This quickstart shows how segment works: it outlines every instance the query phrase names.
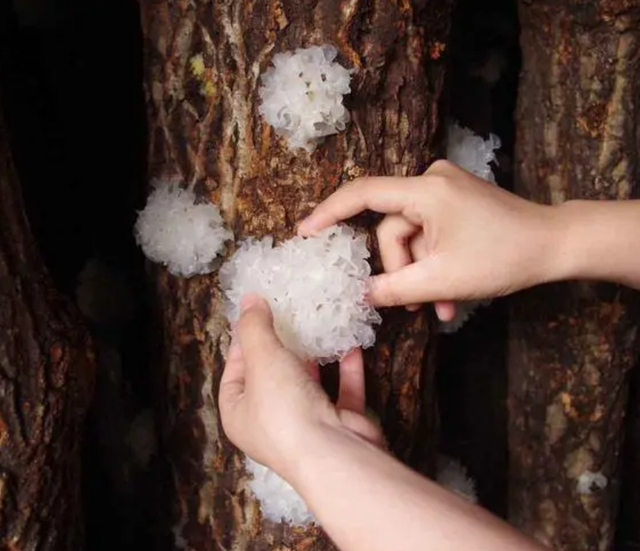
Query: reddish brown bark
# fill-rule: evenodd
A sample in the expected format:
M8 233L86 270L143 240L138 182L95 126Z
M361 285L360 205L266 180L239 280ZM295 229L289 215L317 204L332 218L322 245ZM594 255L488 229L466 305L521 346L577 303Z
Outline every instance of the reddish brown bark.
M80 500L80 442L81 426L89 400L94 372L93 360L88 335L68 302L55 293L32 239L24 212L17 178L11 156L3 116L0 109L0 548L15 550L81 550L83 541L82 510Z
M415 174L423 171L432 152L432 141L438 119L437 102L443 83L443 61L451 2L301 0L225 0L209 3L142 2L142 20L146 46L146 84L150 129L150 175L177 175L187 182L195 182L199 193L222 205L223 214L239 239L247 235L273 234L279 239L291 236L297 221L340 184L361 174ZM228 338L215 276L178 280L162 270L153 270L163 325L162 370L164 381L161 391L165 398L164 443L175 493L171 521L175 547L185 544L194 549L322 549L329 545L317 530L298 531L261 521L256 503L244 492L246 478L240 457L222 436L215 399ZM276 52L323 43L336 45L342 65L358 69L347 104L354 119L343 134L329 138L315 153L291 152L258 115L257 79ZM426 314L387 313L374 351L368 355L370 402L381 418L394 451L405 461L421 455L433 425L430 393L430 373L421 367L428 335ZM207 70L199 77L190 72L190 60L201 54Z
M618 467L627 390L627 372L633 365L637 351L637 293L611 284L569 283L541 287L522 294L512 301L509 360L510 376L510 519L520 528L557 550L611 549L615 528L619 490ZM640 113L640 2L623 0L523 2L519 2L522 28L523 68L519 91L516 191L539 202L558 203L571 199L628 199L640 195L639 135ZM608 485L589 494L578 493L578 477L589 471L605 474Z

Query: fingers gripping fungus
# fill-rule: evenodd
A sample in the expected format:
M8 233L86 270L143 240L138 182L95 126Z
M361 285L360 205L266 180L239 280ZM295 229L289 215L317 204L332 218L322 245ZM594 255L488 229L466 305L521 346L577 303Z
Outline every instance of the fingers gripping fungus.
M490 134L487 140L476 134L471 130L454 122L449 125L447 145L447 159L467 171L482 179L495 183L495 177L490 163L497 163L495 151L501 147L501 141L498 136ZM451 321L440 323L440 331L446 333L453 333L462 327L478 307L488 305L491 301L486 300L482 301L468 301L456 303L456 315Z
M209 273L214 270L213 262L223 250L226 242L233 239L233 234L224 227L223 220L217 207L209 202L198 202L195 193L190 189L184 189L176 181L158 180L153 183L154 188L147 201L145 208L139 213L134 230L136 240L145 254L151 261L165 265L171 274L184 277Z
M247 293L257 293L268 301L273 312L276 331L285 346L305 360L312 359L324 364L338 360L355 347L369 348L376 341L373 325L381 322L381 317L366 300L367 283L371 270L367 260L369 256L365 235L358 234L347 225L338 225L327 229L310 238L295 237L274 247L271 236L260 240L250 238L242 242L238 250L222 267L219 274L219 281L226 298L227 317L233 324L239 317L240 299Z
M325 45L276 54L273 59L273 66L266 70L261 77L262 85L259 90L261 101L259 111L268 124L272 126L277 134L285 138L292 149L302 148L312 153L325 137L343 131L350 120L350 114L343 104L343 96L350 93L351 72L333 60L337 57L336 47Z

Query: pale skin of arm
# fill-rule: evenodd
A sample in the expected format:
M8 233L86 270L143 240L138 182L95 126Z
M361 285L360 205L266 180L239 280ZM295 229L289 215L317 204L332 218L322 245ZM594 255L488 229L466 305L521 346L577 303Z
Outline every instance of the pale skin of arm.
M319 386L315 372L282 347L275 334L268 305L255 296L247 298L221 383L219 403L224 431L242 451L281 474L302 495L326 531L342 551L417 551L452 551L471 547L476 551L537 550L544 549L502 521L405 467L381 448L381 435L364 414L364 375L361 356L358 350L341 362L340 399L334 407ZM378 306L407 306L433 301L442 320L454 315L453 301L506 295L537 284L567 279L607 280L640 289L640 258L635 236L640 235L640 201L600 202L572 202L553 207L533 204L478 179L447 163L435 163L425 176L414 178L369 178L356 181L333 194L300 225L299 232L306 236L369 209L387 215L377 231L385 273L373 278L369 300Z
M474 551L539 551L543 549L501 520L407 468L383 449L381 433L365 415L363 363L360 351L355 351L342 361L340 371L340 396L336 406L332 405L317 382L315 372L282 347L275 334L268 305L258 297L250 296L244 300L244 310L236 330L221 383L219 404L224 431L233 443L255 460L271 468L286 480L299 492L328 535L342 551L451 551L469 548L471 543Z
M506 295L538 284L560 280L579 279L609 281L640 289L640 258L636 238L640 229L640 200L612 201L569 201L563 204L551 206L532 203L475 177L446 161L438 161L432 165L425 175L411 178L376 177L359 179L343 187L318 206L310 216L299 225L299 233L306 236L369 209L387 215L378 228L378 236L385 273L372 279L371 301L378 306L409 306L413 303L436 302L446 319L454 314L446 307L454 300L489 298Z
M297 470L292 468L291 481L315 513L322 526L342 551L413 551L417 550L442 551L458 551L463 548L478 551L540 551L543 547L525 537L506 523L474 504L470 503L426 478L419 475L379 449L348 433L335 430L328 430L318 434L316 442L304 452Z

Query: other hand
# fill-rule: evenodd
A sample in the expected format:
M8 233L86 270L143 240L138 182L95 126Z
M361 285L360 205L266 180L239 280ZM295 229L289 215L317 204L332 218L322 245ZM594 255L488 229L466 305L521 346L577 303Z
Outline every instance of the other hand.
M550 279L553 272L554 231L558 223L554 207L532 203L477 177L447 161L437 161L420 177L368 177L357 179L343 186L317 207L311 215L300 224L299 233L305 237L366 210L387 214L376 230L385 273L371 278L370 301L377 306L410 306L425 302L435 302L439 318L450 320L456 314L452 301L491 298L508 294Z
M230 440L254 460L270 468L287 480L289 470L295 467L295 460L304 451L306 442L327 430L349 431L380 446L383 442L382 433L365 414L364 365L361 351L357 349L346 356L340 364L339 398L333 405L319 383L318 367L306 364L283 346L275 333L271 311L267 302L253 294L243 299L241 316L235 331L235 336L229 349L219 392L219 405L223 429Z

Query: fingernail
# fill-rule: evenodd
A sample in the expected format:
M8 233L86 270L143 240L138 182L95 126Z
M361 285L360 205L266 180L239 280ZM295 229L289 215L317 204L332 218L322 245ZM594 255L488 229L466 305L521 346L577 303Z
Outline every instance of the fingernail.
M302 236L308 236L313 234L315 230L313 223L312 217L308 217L302 221L298 226L297 233Z
M447 322L452 321L456 314L454 303L448 302L435 302L435 308L436 314L441 322Z
M241 313L243 313L260 302L261 300L260 296L256 294L251 293L246 295L242 297L240 307Z

